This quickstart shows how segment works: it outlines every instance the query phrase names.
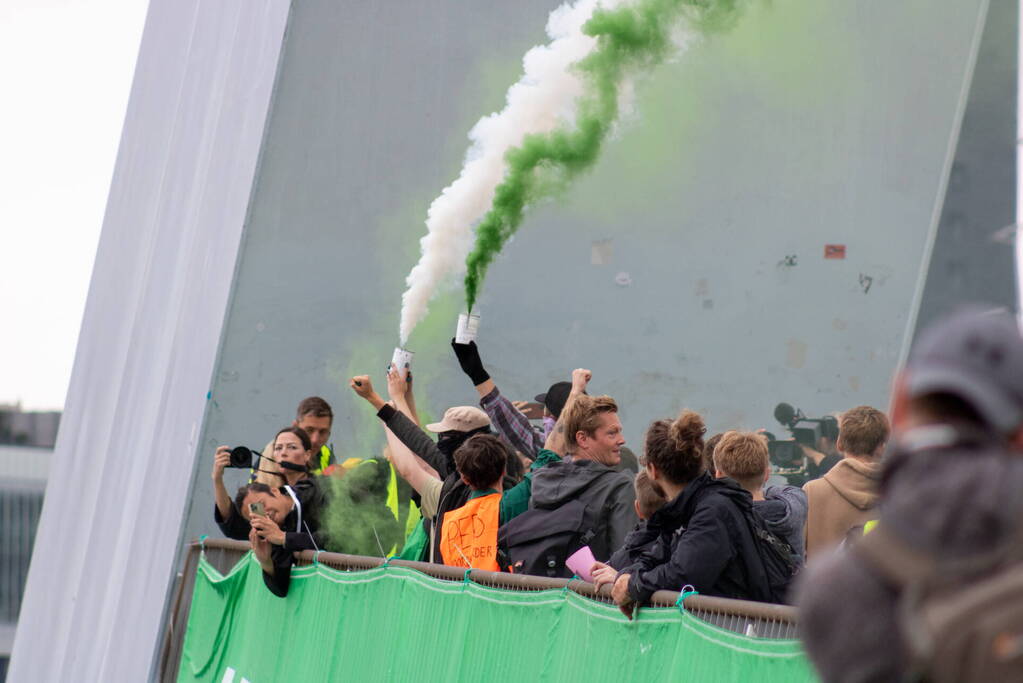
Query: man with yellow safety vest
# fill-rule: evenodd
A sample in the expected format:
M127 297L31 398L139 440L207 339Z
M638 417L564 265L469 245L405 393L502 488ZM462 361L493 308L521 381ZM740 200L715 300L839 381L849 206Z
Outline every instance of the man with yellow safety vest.
M310 473L314 475L322 474L325 469L336 462L333 450L327 443L331 434L333 415L331 407L323 398L313 396L304 399L299 403L293 426L303 429L310 438L313 446L313 455L309 463Z
M312 445L312 453L308 465L310 475L322 475L326 469L337 462L332 447L327 445L332 430L333 412L331 406L323 399L316 396L304 398L299 404L291 426L301 428L308 435ZM271 441L263 451L262 472L254 472L250 480L273 486L280 486L279 478L274 473L277 469L274 465Z
M308 463L310 476L331 475L343 476L354 471L356 467L370 468L375 474L368 477L364 471L358 478L360 488L367 488L363 495L372 497L374 501L385 504L403 531L403 539L407 529L415 526L419 519L418 509L411 500L411 488L404 484L384 458L339 458L328 443L332 432L333 412L329 403L321 397L311 396L299 402L292 426L300 428L308 435L312 444L312 454ZM275 487L280 485L279 477L272 473L277 469L271 459L272 443L264 450L261 468L263 472L253 473L252 480ZM392 555L401 544L385 543L384 552Z

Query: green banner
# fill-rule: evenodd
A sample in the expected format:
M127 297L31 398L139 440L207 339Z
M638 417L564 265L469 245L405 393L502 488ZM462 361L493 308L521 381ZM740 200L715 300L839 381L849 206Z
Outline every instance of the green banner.
M643 608L635 621L630 622L613 607L565 590L518 592L436 579L406 568L390 567L358 572L341 572L322 565L295 567L288 598L276 598L264 586L258 564L250 552L224 577L203 558L199 565L178 680L182 682L243 683L346 681L583 681L783 681L787 683L815 680L798 641L750 638L717 628L675 608Z

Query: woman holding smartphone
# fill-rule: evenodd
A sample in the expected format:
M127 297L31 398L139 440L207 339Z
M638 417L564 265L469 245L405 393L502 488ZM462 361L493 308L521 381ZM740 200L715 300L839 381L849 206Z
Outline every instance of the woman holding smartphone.
M279 431L273 440L272 461L278 471L270 478L276 481L272 484L267 484L276 488L285 485L303 488L302 481L310 479L308 464L312 449L311 442L307 434L300 428L289 426ZM237 509L224 484L223 475L225 468L229 466L231 448L227 446L219 446L215 454L212 476L214 487L215 503L214 518L224 535L235 540L248 540L251 528L247 515Z

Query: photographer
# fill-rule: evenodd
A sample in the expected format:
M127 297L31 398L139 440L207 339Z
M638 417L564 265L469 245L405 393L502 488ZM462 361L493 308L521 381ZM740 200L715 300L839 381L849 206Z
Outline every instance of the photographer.
M787 403L782 402L775 407L774 417L793 437L788 439L778 439L770 431L759 430L768 440L768 450L773 472L776 477L771 483L779 483L778 478L784 478L789 485L801 486L807 482L822 477L843 459L836 448L840 430L838 421L833 415L825 415L819 418L808 418L800 410ZM712 452L707 454L709 467L713 467Z
M310 479L308 468L309 459L313 452L311 440L302 428L288 427L279 432L271 443L273 456L270 460L279 467L273 474L274 484L261 483L272 488L288 485L298 488L308 485L300 483ZM231 464L232 449L227 446L219 446L215 454L212 474L215 500L214 518L222 533L229 538L237 540L247 540L250 536L250 525L246 518L239 512L227 491L223 481L224 471L228 466L240 466ZM242 467L249 467L248 462L239 464ZM259 456L261 460L267 460L267 456Z
M816 448L800 444L806 458L806 480L808 481L820 478L826 474L837 464L842 460L842 455L837 452L835 441L823 435L818 441Z
M303 399L298 405L295 418L290 426L300 428L308 435L311 446L308 465L309 473L313 475L325 474L327 469L338 464L331 445L327 444L331 434L333 418L332 408L323 398L313 396ZM273 487L280 485L279 477L280 469L273 458L273 440L262 451L263 459L259 467L254 470L251 480Z

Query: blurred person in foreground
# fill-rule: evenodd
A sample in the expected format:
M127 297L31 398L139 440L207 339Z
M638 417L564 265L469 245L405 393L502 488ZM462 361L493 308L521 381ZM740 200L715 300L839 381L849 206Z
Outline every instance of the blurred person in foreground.
M916 601L931 590L950 598L982 577L964 578L956 568L1015 542L1023 512L1023 345L1016 322L1008 315L964 311L927 328L912 349L905 369L895 379L891 415L894 437L881 471L877 528L831 552L814 559L804 571L797 592L801 635L808 654L824 681L847 682L925 680L936 675L930 667L941 652L918 650L918 635L927 625L916 610ZM915 556L933 571L917 573L912 585L899 582L884 564L883 556ZM868 549L886 546L889 551L879 556ZM964 620L956 628L965 629L972 625Z

